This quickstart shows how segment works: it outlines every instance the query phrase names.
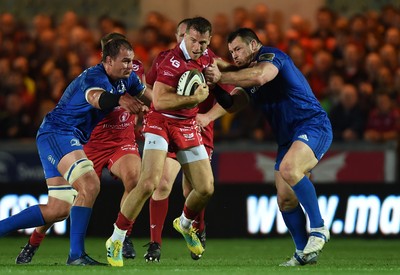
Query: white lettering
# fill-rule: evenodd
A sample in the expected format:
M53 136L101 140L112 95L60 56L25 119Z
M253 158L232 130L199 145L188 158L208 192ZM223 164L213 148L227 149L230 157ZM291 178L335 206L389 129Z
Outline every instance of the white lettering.
M367 223L368 225L368 233L372 234L376 233L378 229L378 225L380 208L380 201L378 197L374 195L371 195L367 197L364 195L359 195L357 196L350 196L348 200L346 215L344 230L345 233L350 234L354 232L354 228L356 233L361 234L365 233L367 230Z
M381 207L381 211L379 223L380 229L383 234L398 234L400 231L400 196L396 196L392 195L386 198L383 202Z

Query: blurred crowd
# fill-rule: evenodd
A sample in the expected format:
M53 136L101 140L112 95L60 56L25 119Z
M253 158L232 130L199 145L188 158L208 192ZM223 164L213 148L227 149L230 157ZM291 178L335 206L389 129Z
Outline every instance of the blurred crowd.
M220 13L210 20L213 26L212 38L210 47L216 54L229 61L230 57L226 42L227 34L238 27L248 27L255 30L263 44L279 48L291 56L297 66L307 78L315 94L331 118L335 141L363 141L380 142L398 139L400 128L400 7L386 6L378 11L370 11L345 17L324 6L316 11L314 28L308 19L295 14L290 17L288 27L284 29L282 22L273 21L268 5L258 4L251 7L235 7L231 13ZM57 21L47 14L38 14L29 22L19 22L12 13L0 13L0 139L33 138L44 115L55 106L67 84L86 68L100 62L100 38L111 31L125 34L133 44L136 58L142 61L146 70L150 67L154 58L159 52L175 45L175 31L177 22L165 15L157 12L149 12L140 28L133 30L127 29L123 22L107 16L99 17L94 28L72 11L68 11ZM228 114L215 123L215 141L245 139L261 142L274 139L268 124L256 109L250 107L237 114Z

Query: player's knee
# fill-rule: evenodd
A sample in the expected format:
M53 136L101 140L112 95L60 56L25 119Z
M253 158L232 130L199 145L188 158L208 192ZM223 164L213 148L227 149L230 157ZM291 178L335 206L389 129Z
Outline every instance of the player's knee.
M142 181L140 188L140 190L142 194L142 196L146 197L150 197L156 189L157 187L156 181L147 179L149 180L146 180Z
M209 198L213 195L214 191L214 185L212 181L211 181L207 184L205 184L199 189L197 191L202 197Z
M94 171L93 162L87 159L87 158L83 158L74 162L63 176L65 180L67 180L71 185L79 178L83 175L91 171Z
M138 182L139 178L139 173L138 173L134 171L129 171L122 179L124 185L125 191L129 192L134 188L135 188Z
M295 167L294 163L287 161L283 161L280 166L279 169L280 174L284 180L288 183L293 186L298 180L297 181L298 176Z
M80 198L85 200L86 202L86 199L92 200L96 198L100 191L100 185L99 181L85 181L84 183L80 185L79 192L79 196Z
M292 194L294 193L278 193L277 197L277 201L280 211L289 211L293 209L298 206L298 201L295 195Z
M161 180L159 184L154 192L157 192L158 195L162 197L166 197L170 194L172 186L169 182Z

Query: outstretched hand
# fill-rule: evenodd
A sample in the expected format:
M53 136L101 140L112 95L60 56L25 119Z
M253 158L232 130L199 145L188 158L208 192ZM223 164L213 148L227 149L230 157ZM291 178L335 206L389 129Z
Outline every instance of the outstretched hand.
M144 110L144 106L145 106L143 102L137 98L127 93L125 93L125 94L121 96L119 102L120 106L129 112L132 113L136 114L139 113Z
M222 76L217 64L216 60L214 59L213 63L209 66L204 69L203 73L204 73L207 85L213 86L214 85L221 79L221 75Z

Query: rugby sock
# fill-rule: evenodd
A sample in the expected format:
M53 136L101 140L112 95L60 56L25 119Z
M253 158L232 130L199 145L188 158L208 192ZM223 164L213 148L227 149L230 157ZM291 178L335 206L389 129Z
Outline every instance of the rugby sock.
M121 241L122 242L124 241L126 234L127 230L122 230L118 228L116 224L114 224L114 229L113 233L111 237L111 241L113 242L117 240Z
M126 236L130 236L132 232L134 223L132 223L132 224L128 229L126 233Z
M119 211L117 219L115 223L118 229L125 231L126 231L133 225L134 221L128 219L120 212Z
M85 251L84 242L85 237L91 214L92 210L91 208L78 206L72 206L70 214L70 251L69 256L71 260L79 259Z
M44 233L40 233L35 229L30 237L29 242L31 245L36 247L40 246L40 245L42 241L45 237L46 234Z
M296 247L296 250L303 250L307 243L308 239L308 234L306 228L306 217L299 203L297 207L289 211L281 211L284 221L291 235Z
M186 204L185 203L184 208L182 214L180 217L181 226L185 229L189 229L193 221L197 216L199 213L192 210L188 208Z
M204 217L205 211L205 209L203 209L197 216L193 222L193 227L197 229L198 229L199 232L203 232L205 227Z
M5 219L0 221L0 236L3 236L20 229L30 228L40 226L45 224L45 222L39 206L40 205L34 205L23 210L17 214Z
M160 200L153 200L151 197L150 200L149 208L150 214L150 226L151 242L156 242L161 245L162 241L162 232L164 223L167 215L168 209L168 196L167 198Z
M310 228L316 228L324 226L324 222L321 215L319 208L318 201L314 185L311 182L307 176L304 176L299 182L292 187L300 203L304 208L309 218L310 222Z

